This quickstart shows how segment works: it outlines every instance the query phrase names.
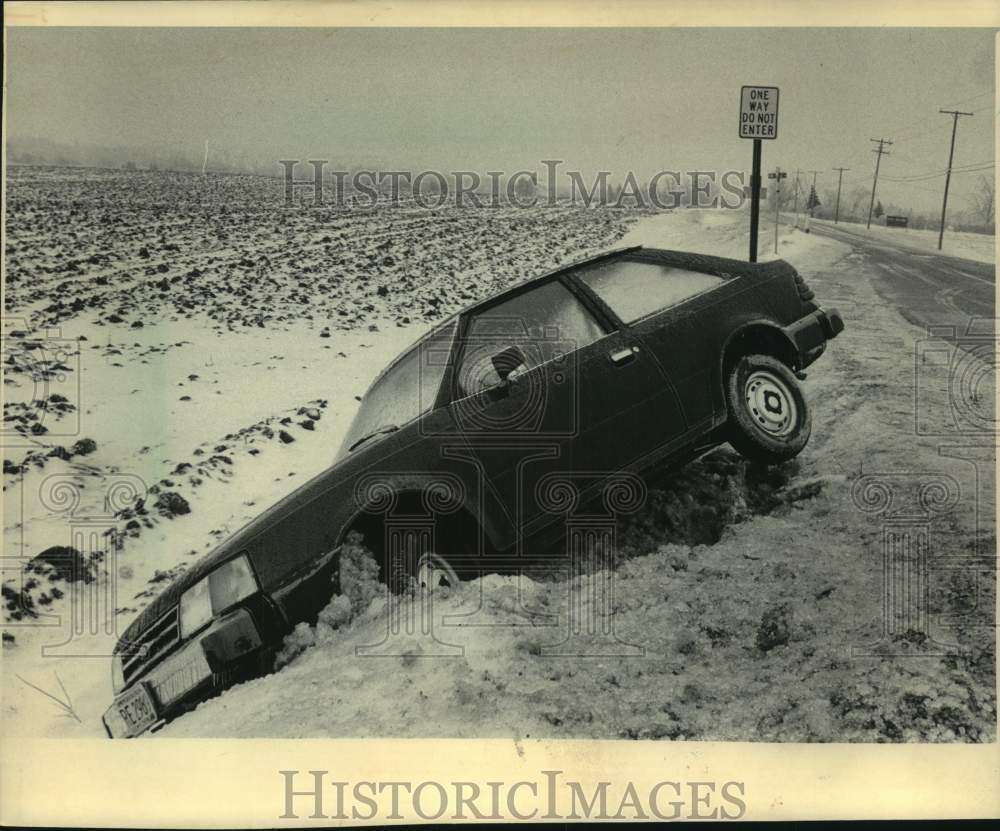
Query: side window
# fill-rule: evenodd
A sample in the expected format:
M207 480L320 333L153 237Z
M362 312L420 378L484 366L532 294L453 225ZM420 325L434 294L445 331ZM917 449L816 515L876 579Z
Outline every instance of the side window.
M471 395L499 384L501 380L497 367L509 372L511 378L553 359L583 347L603 337L605 332L583 304L563 285L555 279L477 313L470 322L457 377L458 397Z
M626 323L631 323L650 314L678 304L696 295L722 284L726 280L717 276L654 263L618 260L589 268L578 273L578 277L592 290Z

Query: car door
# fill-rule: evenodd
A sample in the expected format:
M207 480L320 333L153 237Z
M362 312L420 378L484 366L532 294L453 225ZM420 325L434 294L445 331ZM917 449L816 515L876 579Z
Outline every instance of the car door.
M590 471L612 472L626 468L641 469L668 449L684 432L686 426L679 396L652 353L633 332L619 320L605 316L610 333L603 339L581 349L578 360L581 383L581 406L586 432L577 456L581 467Z
M711 309L718 295L712 293L730 278L691 270L640 257L628 257L597 264L580 271L577 278L622 322L624 332L628 333L640 347L650 352L677 393L688 431L707 425L712 421L714 399L712 385L719 358L719 349Z
M577 479L580 472L609 472L621 468L648 447L660 443L667 431L663 425L680 418L679 407L656 418L653 402L666 386L657 366L621 332L613 331L602 315L558 278L550 278L471 312L464 322L464 332L458 347L451 414L479 460L483 475L506 507L517 530L529 533L552 517L552 494L544 491L547 474L557 473Z

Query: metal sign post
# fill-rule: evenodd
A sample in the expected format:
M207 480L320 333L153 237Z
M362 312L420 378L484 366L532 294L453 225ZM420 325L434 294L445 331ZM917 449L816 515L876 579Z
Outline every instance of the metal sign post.
M761 140L755 139L753 145L751 184L750 225L749 262L757 262L757 257L759 214L759 207L761 184L761 165L762 147Z
M777 138L779 89L775 87L742 86L741 91L741 101L739 131L740 138L753 140L751 183L750 227L749 262L756 262L759 221L759 205L761 185L761 177L762 139L772 140Z
M780 167L776 167L775 172L768 175L768 179L775 179L774 191L775 211L775 226L774 253L778 254L778 239L781 180L787 177L787 173L782 171Z

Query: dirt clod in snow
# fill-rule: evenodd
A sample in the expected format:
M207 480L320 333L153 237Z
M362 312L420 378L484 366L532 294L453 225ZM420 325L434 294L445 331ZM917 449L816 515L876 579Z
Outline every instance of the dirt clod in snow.
M40 574L49 574L51 579L62 579L68 582L81 581L87 583L92 582L95 578L93 566L76 548L65 546L52 546L33 557L25 570Z
M159 494L154 504L154 506L161 515L169 518L190 513L191 510L188 501L175 492L170 491L166 491Z
M760 625L757 631L756 643L760 650L766 652L774 648L789 643L792 621L792 611L787 603L781 603L766 610L762 616Z
M815 483L809 488L785 488L798 470L795 461L775 468L750 463L728 448L720 448L680 470L662 478L651 486L646 503L639 512L622 521L622 556L626 558L645 553L663 543L681 543L689 545L713 545L718 543L727 527L749 520L753 516L784 512L793 503L821 493L822 483ZM686 563L671 561L673 570L686 570Z
M92 438L83 438L74 443L71 449L72 454L77 455L89 455L97 450L97 444Z

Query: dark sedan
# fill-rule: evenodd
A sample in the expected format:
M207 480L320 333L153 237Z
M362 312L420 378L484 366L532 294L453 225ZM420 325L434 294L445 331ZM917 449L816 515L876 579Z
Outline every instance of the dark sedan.
M338 554L349 532L357 531L382 565L382 578L391 591L522 564L525 550L539 550L564 527L565 514L552 504L551 482L587 472L580 499L594 497L609 477L677 466L727 440L746 457L771 465L794 457L808 443L812 421L798 380L844 327L836 310L820 310L804 280L784 261L761 264L648 248L628 248L564 267L475 304L436 327L386 368L368 390L333 465L240 530L161 593L126 630L113 655L115 699L103 718L110 736L135 736L244 677L262 672L284 636L300 621L312 621L338 588Z

